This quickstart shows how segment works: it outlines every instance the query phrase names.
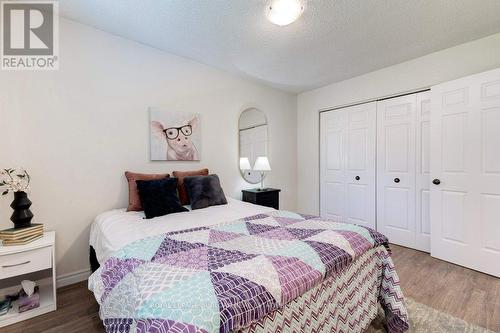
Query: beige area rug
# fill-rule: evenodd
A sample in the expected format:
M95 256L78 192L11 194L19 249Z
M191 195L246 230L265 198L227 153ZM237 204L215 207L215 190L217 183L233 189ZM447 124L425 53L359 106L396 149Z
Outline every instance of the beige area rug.
M410 326L409 333L494 333L491 331L486 329L469 323L460 319L417 302L409 298L405 299L410 319ZM366 333L379 333L386 332L383 321L383 313L381 309L379 315L372 323Z

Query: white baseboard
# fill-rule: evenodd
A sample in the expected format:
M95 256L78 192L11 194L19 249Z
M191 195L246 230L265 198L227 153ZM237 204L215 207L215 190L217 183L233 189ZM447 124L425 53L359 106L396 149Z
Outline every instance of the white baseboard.
M62 275L58 276L57 275L56 282L57 288L58 288L73 284L83 281L87 280L91 273L90 269L84 269L86 270L82 270Z

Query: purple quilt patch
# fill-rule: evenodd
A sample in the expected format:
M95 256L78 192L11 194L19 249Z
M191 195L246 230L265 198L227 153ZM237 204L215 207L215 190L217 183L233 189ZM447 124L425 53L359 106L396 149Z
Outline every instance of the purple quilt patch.
M374 241L374 246L376 246L388 244L388 240L386 236L368 227L365 227L365 229L369 231L370 235ZM390 254L390 250L388 246L386 246L386 247Z
M352 256L345 251L338 247L330 244L312 241L304 241L308 244L317 252L320 258L325 265L327 273L325 277L326 278L341 271L348 266L349 266L353 259Z
M320 282L322 278L322 274L315 269L296 258L279 256L266 256L270 259L279 275L279 279L282 290L282 296L281 303L285 304L306 292Z
M222 272L211 272L212 283L219 303L220 317L221 321L220 332L232 332L234 328L243 326L247 323L253 322L264 315L279 308L279 306L273 296L262 286L242 277L228 273Z
M102 296L101 301L105 300L105 299L116 285L129 273L144 262L144 260L137 259L133 258L129 259L120 259L112 257L104 263L103 268L101 272L101 278L105 287Z
M251 259L256 257L257 255L253 254L249 254L238 251L232 250L226 250L214 247L208 247L208 269L211 271L215 270L226 265L243 261Z
M182 323L170 320L158 319L143 319L137 321L137 333L206 333L207 331L200 329L195 326L190 324Z
M159 258L173 254L178 252L190 250L196 248L206 246L202 243L190 243L185 241L175 240L166 237L163 241L153 257L151 261L157 261Z
M180 234L189 233L202 230L207 230L210 228L206 227L197 227L195 228L187 229L176 231L174 231L166 233L167 237L169 235L176 235Z
M260 224L256 224L248 222L247 221L246 226L250 234L253 235L269 231L276 229L280 227L267 225Z
M133 323L133 319L131 318L106 318L108 319L104 319L103 324L105 326L106 330L107 333L129 333L130 331L131 326Z
M325 230L320 229L302 229L288 228L287 230L296 237L296 238L301 240L304 239L311 237Z
M213 244L214 243L227 241L236 238L244 236L241 234L231 232L215 230L210 230L209 237L209 244Z
M244 221L250 221L254 220L263 219L269 217L269 215L265 214L259 214L255 215L243 218Z
M295 240L296 238L293 234L288 231L287 229L278 227L272 230L267 231L259 234L259 237L270 238L270 239L289 240Z
M372 248L372 244L363 236L357 233L352 231L342 230L338 230L336 231L339 235L340 234L346 238L355 252L357 256L361 255L369 249Z
M196 269L205 271L208 270L208 248L205 246L201 247L198 247L187 251L177 252L170 255L157 258L155 261L161 263L167 264L172 266L188 268Z

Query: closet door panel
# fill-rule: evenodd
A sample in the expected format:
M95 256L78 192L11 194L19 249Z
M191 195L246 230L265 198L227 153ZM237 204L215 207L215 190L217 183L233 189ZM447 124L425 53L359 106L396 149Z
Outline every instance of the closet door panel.
M410 198L411 194L408 188L400 187L385 186L384 191L383 208L382 206L384 217L382 229L391 230L387 236L390 237L391 233L395 232L392 230L400 231L402 230L406 232L410 230L409 221ZM397 239L393 240L389 239L391 242L396 243ZM382 224L382 220L378 222Z
M439 183L431 185L430 209L431 227L431 255L449 261L500 277L500 178L500 161L498 150L500 142L500 69L499 69L441 84L432 88L431 141L431 171L432 179L440 179Z
M321 134L320 145L320 206L320 212L321 216L332 218L343 218L345 215L345 163L345 145L347 129L347 120L345 110L337 110L339 111L325 112L320 115L320 130Z
M321 216L332 218L342 218L345 214L344 204L345 200L345 185L341 182L329 182L324 185L323 199L328 205L323 204L322 209Z
M415 247L415 211L416 207L415 192L415 183L416 161L415 155L416 143L415 123L416 95L414 94L380 101L377 104L377 129L378 133L377 148L377 229L388 237L390 242L410 247Z
M429 203L430 191L429 187L430 181L430 118L431 106L430 91L416 94L417 103L416 106L416 194L416 233L415 248L422 251L430 252L430 208Z
M479 245L479 256L482 260L479 265L487 268L486 272L500 277L500 69L488 72L480 76L479 92L479 122L478 126L480 129L480 152L479 181L477 185L479 194L480 227L478 228L480 232L476 240Z
M347 159L348 161L348 170L355 171L366 171L367 167L367 162L368 134L366 128L362 128L360 129L354 129L350 130L348 141Z
M322 216L336 218L349 222L369 226L375 229L375 157L376 125L376 107L374 102L323 113L320 117L320 129L321 133L320 146L320 165L321 171L320 188L320 212Z
M368 185L348 184L347 191L347 213L346 215L349 222L353 223L369 225L369 219L370 219L368 206L366 208L366 204L368 200Z
M472 192L475 160L479 158L479 152L474 149L474 107L473 103L475 91L472 82L458 80L453 82L443 84L432 88L431 140L433 144L431 154L431 171L433 179L439 180L440 184L431 186L431 254L439 258L458 263L471 258L474 248L474 227L466 222L474 219L475 196Z
M411 154L410 144L411 124L406 123L398 124L387 124L384 130L385 169L389 173L394 174L407 175L409 171L409 164L411 161L409 154ZM407 177L403 179L407 179Z
M376 103L369 103L351 107L347 109L348 133L346 147L347 156L345 168L346 172L346 220L349 222L376 228L376 210L375 189L376 177L375 173L376 145Z

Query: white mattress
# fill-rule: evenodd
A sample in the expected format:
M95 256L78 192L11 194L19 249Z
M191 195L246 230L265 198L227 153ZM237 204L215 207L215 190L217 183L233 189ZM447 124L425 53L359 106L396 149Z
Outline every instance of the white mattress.
M217 224L223 222L231 221L248 216L268 212L275 209L267 207L260 206L228 198L228 205L214 206L203 209L193 210L186 212L176 213L146 220L143 212L126 212L126 209L116 209L98 215L91 227L89 244L95 249L98 261L102 263L110 257L112 253L129 243L147 237L173 231Z

